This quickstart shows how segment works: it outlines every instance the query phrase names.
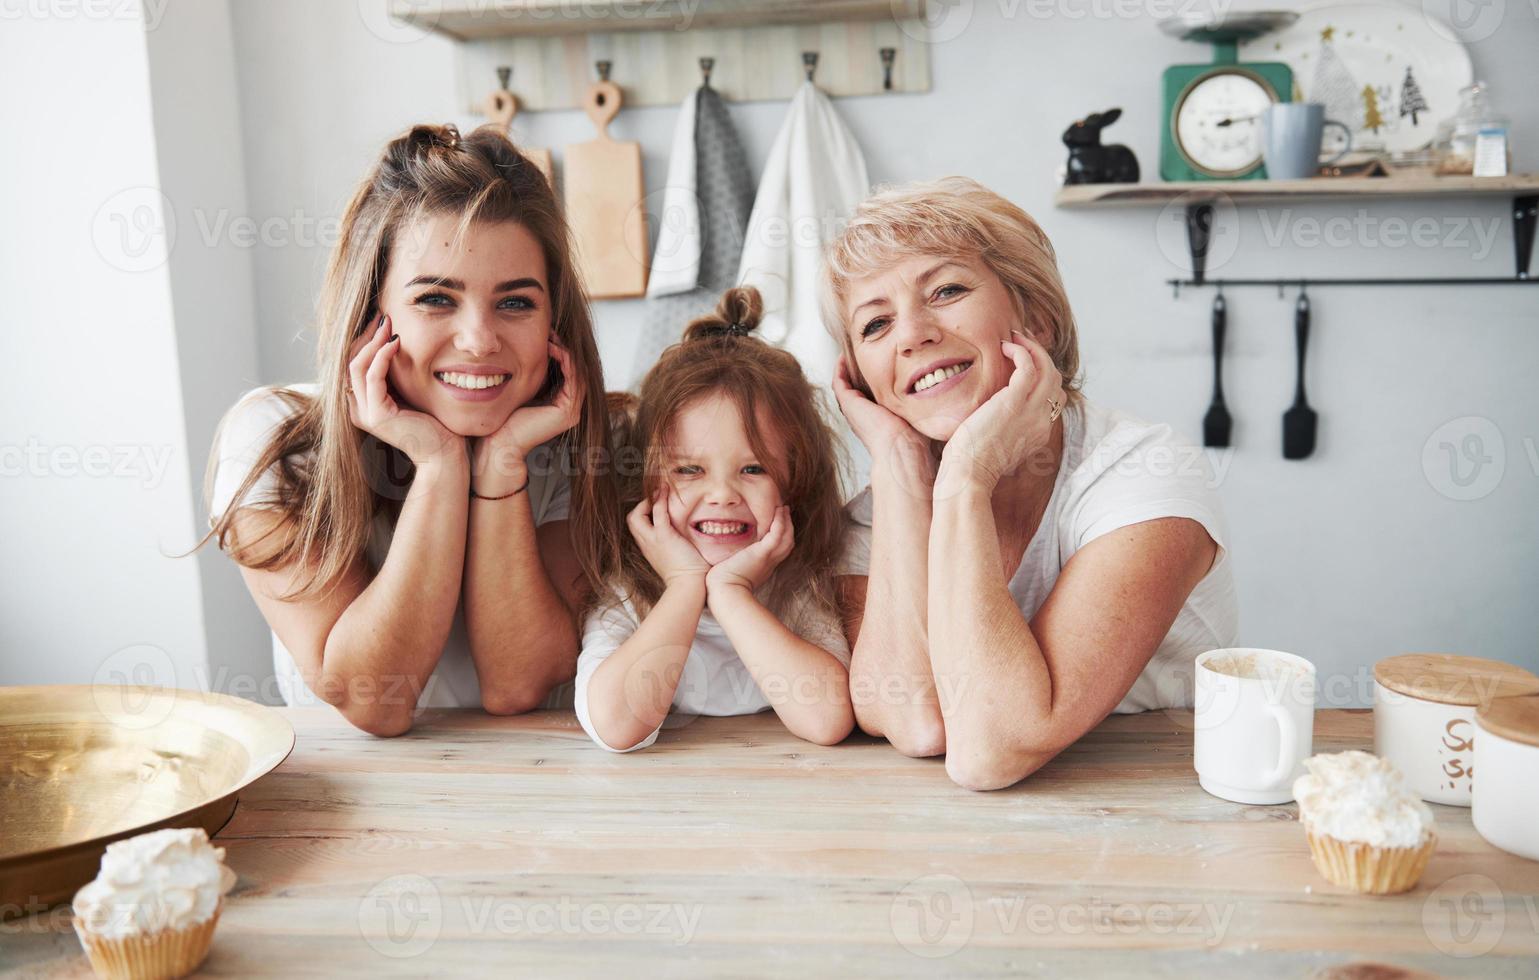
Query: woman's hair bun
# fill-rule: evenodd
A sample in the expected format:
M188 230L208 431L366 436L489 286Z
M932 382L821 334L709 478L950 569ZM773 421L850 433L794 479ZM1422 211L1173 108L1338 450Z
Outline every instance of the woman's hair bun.
M740 286L728 289L723 294L713 312L690 322L683 333L684 342L725 337L749 336L759 326L763 315L763 300L758 290L751 286Z
M406 145L411 155L416 156L440 148L454 150L460 147L462 139L458 128L452 124L437 125L419 124L412 127L406 137Z

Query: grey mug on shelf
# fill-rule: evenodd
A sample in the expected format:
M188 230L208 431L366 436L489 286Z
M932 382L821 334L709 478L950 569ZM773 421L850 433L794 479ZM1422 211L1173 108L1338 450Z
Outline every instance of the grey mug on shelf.
M1343 123L1325 118L1323 104L1306 102L1273 103L1261 116L1261 138L1264 162L1269 179L1301 179L1315 176L1320 166L1336 162L1352 149L1351 129ZM1345 145L1338 153L1323 162L1320 158L1324 130L1328 125L1340 128L1344 135Z

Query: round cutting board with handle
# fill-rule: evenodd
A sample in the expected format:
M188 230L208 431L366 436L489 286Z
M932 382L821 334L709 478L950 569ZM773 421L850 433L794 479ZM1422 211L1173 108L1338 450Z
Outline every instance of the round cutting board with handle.
M563 182L567 216L588 293L593 298L639 297L645 294L647 271L647 243L641 149L638 143L617 141L608 136L608 126L621 107L621 90L605 78L591 86L585 98L585 108L599 133L596 139L566 147L563 165Z
M490 124L511 138L511 124L518 111L518 104L516 98L509 89L511 69L507 67L498 68L499 88L488 95L483 104L483 112ZM518 145L519 151L539 168L553 188L554 186L552 158L549 150Z

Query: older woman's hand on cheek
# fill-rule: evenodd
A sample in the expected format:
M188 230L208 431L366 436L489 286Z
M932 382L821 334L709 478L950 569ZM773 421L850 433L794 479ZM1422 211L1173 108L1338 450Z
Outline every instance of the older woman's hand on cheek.
M934 477L934 464L931 456L930 441L904 419L876 402L854 386L847 360L841 356L832 386L841 412L872 458L872 480L874 484L890 476L900 477L904 486L922 486L927 494Z
M1066 400L1062 378L1045 349L1021 332L1012 331L1013 342L1002 342L1002 353L1015 364L1006 386L985 401L962 422L944 448L936 483L948 487L960 487L968 482L991 493L1002 477L1017 471L1036 452L1049 444L1055 422Z

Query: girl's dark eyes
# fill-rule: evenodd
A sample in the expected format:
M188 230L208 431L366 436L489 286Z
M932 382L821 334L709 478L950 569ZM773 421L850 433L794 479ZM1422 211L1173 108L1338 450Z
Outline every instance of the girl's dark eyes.
M700 475L704 472L700 466L692 464L682 464L673 468L672 472L675 476L686 477ZM764 475L768 472L761 464L748 464L739 471L748 475Z
M455 303L452 296L442 292L429 292L419 296L413 301L416 305L439 308L447 308ZM498 304L499 309L519 311L532 310L536 308L534 301L525 296L506 296Z

